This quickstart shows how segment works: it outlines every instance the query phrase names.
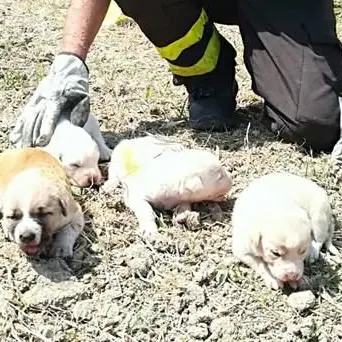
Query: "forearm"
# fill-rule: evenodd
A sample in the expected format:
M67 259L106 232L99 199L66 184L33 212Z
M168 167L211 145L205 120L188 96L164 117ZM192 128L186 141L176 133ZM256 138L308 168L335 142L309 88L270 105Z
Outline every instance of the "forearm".
M65 52L72 53L78 56L82 59L85 60L90 47L94 40L101 26L103 20L110 4L110 0L72 0L68 10L64 28L63 37L60 46L60 52Z

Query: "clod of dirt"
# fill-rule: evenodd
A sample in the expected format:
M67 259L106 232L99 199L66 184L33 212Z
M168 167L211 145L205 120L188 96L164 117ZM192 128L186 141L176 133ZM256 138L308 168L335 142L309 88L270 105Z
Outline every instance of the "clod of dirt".
M221 317L216 319L215 319L211 322L210 326L211 338L212 341L229 341L229 337L233 331L234 329L232 325L232 323L229 317Z
M66 282L55 283L37 284L32 288L23 294L22 300L25 305L34 306L41 306L45 307L50 304L57 305L66 306L70 300L75 301L84 294L86 290L86 286L81 283L70 281L64 281Z
M153 247L157 252L166 253L174 253L177 249L176 243L173 239L166 235L164 235L160 233L156 233L153 237L150 238L151 244L152 242ZM181 247L184 252L186 248L190 248L189 247L187 243L185 247L185 245Z
M204 307L206 308L201 309L196 312L189 315L189 324L194 325L198 324L199 323L203 323L210 324L214 317L213 313L212 313L208 307Z
M309 290L305 291L295 292L289 295L288 300L288 304L293 308L299 311L303 311L307 309L311 308L315 305L316 301L314 294Z
M39 333L46 338L50 340L56 340L56 327L52 325L43 325L39 327Z
M192 283L190 283L187 288L186 292L183 298L183 299L188 305L192 304L198 306L200 306L204 304L206 300L204 289L200 286L196 284Z
M73 317L77 320L91 320L93 317L95 309L95 304L93 300L89 299L85 300L83 300L76 303L72 310Z
M153 260L149 251L142 245L134 245L127 249L126 254L127 255L126 262L132 273L139 276L146 277L148 274L150 270L153 263Z
M200 284L210 281L215 275L216 273L216 266L211 263L207 261L204 261L200 266L199 270L195 273L194 278L195 281Z
M120 313L118 305L112 302L113 297L108 297L108 295L103 294L97 300L91 299L85 300L77 302L73 308L72 312L75 319L80 320L89 320L97 319L100 326L102 328L115 325L120 322Z
M209 331L207 326L205 323L203 323L193 326L190 326L188 329L188 334L192 337L199 340L202 340L207 338L209 334Z
M192 231L197 231L201 228L201 224L200 213L198 212L193 211L189 213L186 219L185 224L188 229Z

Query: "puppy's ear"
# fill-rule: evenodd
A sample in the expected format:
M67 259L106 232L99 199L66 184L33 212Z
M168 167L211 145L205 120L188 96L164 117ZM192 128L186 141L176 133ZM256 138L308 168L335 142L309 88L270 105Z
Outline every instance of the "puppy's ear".
M261 250L261 232L259 231L253 231L252 235L251 236L251 241L252 245L256 252L262 251Z
M0 221L3 217L3 209L1 203L0 204Z
M65 201L61 200L63 199L58 198L58 203L61 209L61 211L64 217L65 216L66 218L67 214L67 207Z

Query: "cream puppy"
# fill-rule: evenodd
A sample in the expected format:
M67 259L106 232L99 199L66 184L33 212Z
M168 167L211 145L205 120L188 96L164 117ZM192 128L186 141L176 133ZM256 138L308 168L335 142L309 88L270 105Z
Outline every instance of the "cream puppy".
M59 120L53 135L48 145L43 148L61 162L72 184L72 185L83 188L98 184L102 182L102 176L98 165L99 161L110 161L111 151L107 146L101 134L99 124L96 118L90 113L88 120L83 128L73 125L65 116L61 116ZM12 136L10 141L16 141L16 137ZM14 146L21 147L20 141Z
M101 183L102 177L100 170L98 166L99 160L106 161L110 160L111 151L107 146L101 134L97 119L90 113L88 120L83 128L74 125L64 117L60 118L54 133L48 145L44 149L60 160L66 171L73 185L82 188Z
M148 136L140 138L121 141L114 149L108 171L108 180L104 185L105 191L109 192L121 183L125 191L125 203L135 214L138 220L141 235L153 235L157 230L156 218L153 208L162 209L177 209L179 220L184 221L184 213L190 212L192 203L207 201L218 202L223 200L231 188L232 184L231 176L222 166L217 158L212 154L204 150L187 149L180 144L164 138L155 136Z
M31 257L42 253L48 256L69 257L73 255L73 247L77 238L83 229L84 225L84 218L80 205L75 201L71 192L68 178L63 168L57 160L50 154L38 148L9 149L0 154L0 209L4 233L7 238L17 243L22 251Z
M335 254L339 253L332 243L332 237L334 229L334 219L327 194L320 186L308 179L288 173L272 173L254 180L237 198L232 215L232 250L234 255L243 262L255 270L263 279L267 285L275 289L282 288L286 282L295 289L301 284L304 267L304 261L307 257L311 262L318 258L321 249L324 243L331 253Z

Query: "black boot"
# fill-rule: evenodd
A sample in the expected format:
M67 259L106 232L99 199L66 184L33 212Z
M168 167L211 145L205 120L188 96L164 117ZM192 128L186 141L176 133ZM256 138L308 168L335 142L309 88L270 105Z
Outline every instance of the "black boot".
M181 77L174 75L174 84L177 85L183 84L186 88L188 93L189 124L192 129L199 130L203 130L222 131L232 126L234 119L234 114L236 107L236 97L238 90L238 85L235 79L235 59L236 53L232 46L222 38L221 51L218 63L216 69L212 72L203 76L187 77Z

